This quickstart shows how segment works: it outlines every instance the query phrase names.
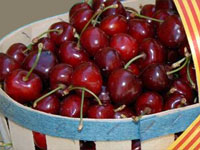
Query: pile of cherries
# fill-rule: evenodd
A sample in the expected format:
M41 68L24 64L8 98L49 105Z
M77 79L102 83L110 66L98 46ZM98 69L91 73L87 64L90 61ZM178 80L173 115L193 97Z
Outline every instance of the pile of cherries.
M172 0L156 0L156 4L144 5L139 13L132 8L123 6L119 0L93 0L92 6L86 2L82 2L74 5L71 9L69 15L69 23L64 21L58 22L51 25L49 29L37 37L27 46L21 43L16 43L10 46L6 53L0 53L0 80L3 90L16 101L37 110L48 113L70 117L80 118L80 123L78 130L83 128L82 118L93 118L97 119L114 118L118 119L131 117L137 121L141 116L160 112L166 110L182 107L196 103L197 87L194 67L188 43L183 26ZM43 150L47 149L45 135L33 131L36 146ZM81 141L81 150L95 150L95 144L91 142ZM139 141L133 141L132 150L139 150L140 146Z

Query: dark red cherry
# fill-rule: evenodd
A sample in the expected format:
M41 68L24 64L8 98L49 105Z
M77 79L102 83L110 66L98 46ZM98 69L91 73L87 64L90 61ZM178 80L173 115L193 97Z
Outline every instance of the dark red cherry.
M6 54L14 59L17 63L22 64L22 63L27 55L22 51L25 51L27 48L24 44L20 43L14 43L16 44L12 44L8 49L6 53Z
M106 0L93 0L92 7L94 11L97 11L104 2L106 2Z
M122 67L123 65L123 63L121 59L119 54L118 53L114 48L107 47L105 48L104 48L98 51L95 56L94 59L99 68L101 69L105 76L107 76L114 70Z
M167 63L170 64L177 62L179 59L180 61L180 56L178 52L179 51L177 51L173 49L168 49L167 52Z
M171 48L176 48L180 46L184 41L186 36L185 33L182 23L179 16L175 15L171 15L160 25L157 31L158 37L158 38L161 42L164 45Z
M183 43L178 50L179 54L181 57L185 57L185 52L187 52L191 53L191 51L188 41L184 41Z
M135 115L131 109L127 107L126 106L123 110L115 112L114 118L116 119L120 119L126 117L124 118L128 118L131 117Z
M81 9L92 9L88 3L84 2L80 2L75 4L71 7L71 8L69 12L69 17L71 18L75 13Z
M167 55L166 51L162 45L156 40L152 38L148 38L144 40L143 41L140 45L139 50L141 54L144 54L144 57L138 60L138 63L140 68L144 68L151 64L156 63L165 63L166 57L166 53Z
M3 53L0 53L0 65L1 63L0 68L0 82L4 81L5 78L13 71L21 67L20 66L12 57L11 57Z
M96 27L91 27L85 30L80 38L81 45L83 46L90 55L94 56L99 50L100 49L108 46L109 44L108 36L105 33L105 32L100 29Z
M166 73L166 69L164 65L158 64L153 64L149 66L144 70L144 72L142 74L142 80L144 87L150 90L155 91L160 91L160 92L167 89L169 87L170 81Z
M129 35L124 33L118 33L120 34L116 34L111 38L110 42L110 46L115 49L117 50L117 51L120 55L123 61L124 60L126 62L130 60L131 58L135 57L138 53L138 44L136 40Z
M171 94L165 99L164 110L168 110L177 108L182 107L189 105L188 101L187 100L184 95L182 95L178 93L174 93L172 94Z
M194 94L192 88L185 82L181 80L178 79L174 81L171 87L170 92L171 93L178 93L184 95L185 97L188 101L188 102L192 104L193 102Z
M51 95L47 97L46 97L43 99L42 99L39 101L34 109L44 112L54 114L58 114L59 112L60 106L60 102L58 98L57 99L56 95Z
M39 39L37 43L33 45L33 50L39 51L38 50L38 44L41 43L43 44L43 48L44 50L48 50L54 53L56 53L56 46L53 40L48 37L44 37L40 39Z
M103 19L100 24L99 27L101 29L107 34L110 36L113 36L114 34L121 33L127 33L128 28L128 24L125 17L121 15L110 15L112 16L108 16Z
M49 36L55 43L55 44L59 45L66 41L74 41L75 39L74 35L75 33L75 28L71 25L69 23L62 21L64 22L59 22L55 23L50 26L50 30L55 29L59 30L60 31L62 32L51 32L50 31Z
M76 11L70 19L70 23L75 27L77 32L80 33L81 33L82 30L91 18L93 16L94 12L93 10L89 9L85 8L87 9L81 9Z
M68 42L65 42L60 46L59 51L59 58L61 62L66 63L70 65L74 68L80 64L81 63L89 60L89 56L88 55L83 49L78 47L76 42L66 41Z
M100 93L102 85L102 77L98 67L92 63L90 62L84 62L77 67L76 67L72 75L72 85L75 86L84 87L88 89L93 92L93 93L98 95ZM90 94L86 93L85 92L85 96L91 96Z
M41 94L42 88L42 82L39 76L33 73L30 75L27 81L23 79L26 77L26 76L28 72L19 68L8 75L4 82L4 89L7 94L15 100L19 102L20 103L24 103L33 101L38 98Z
M113 105L109 104L106 104L100 105L97 104L95 105L90 106L88 110L87 115L89 118L104 119L114 118L114 109Z
M128 33L134 38L136 39L138 43L140 43L146 38L153 37L154 35L154 30L149 23L148 24L145 20L141 19L131 19L129 22L129 29Z
M113 101L114 102L118 104L129 104L135 101L135 100L140 94L142 90L142 84L140 80L140 79L135 76L130 72L124 69L118 69L111 73L108 80L108 89L110 93L110 95Z
M165 9L170 10L176 10L176 8L174 4L173 0L156 0L156 10L161 10Z
M70 95L68 96L64 99L63 100L61 103L60 108L60 115L69 117L78 118L80 117L81 101L81 97L77 95ZM87 111L89 107L89 101L86 99L84 99L83 110L83 115L85 116L87 113Z
M50 51L48 50L42 50L39 60L36 67L34 68L33 72L37 74L43 79L48 79L49 77L49 73L50 69L56 65L57 64L57 60L56 56ZM34 63L37 57L38 53L38 51L32 51L26 58L23 63L23 68L27 70L30 70Z
M162 96L155 92L146 92L141 95L140 95L136 101L135 107L137 115L139 116L140 115L145 115L161 112L163 108L163 100Z
M141 150L141 144L140 140L132 140L132 150Z
M139 76L140 75L140 71L137 65L132 63L133 64L129 65L130 66L126 69L136 76Z
M39 148L43 150L47 150L46 137L44 134L37 132L35 132L33 131L34 144Z
M147 4L143 6L140 12L140 14L145 16L152 17L153 17L154 14L156 10L155 7L155 5L151 4ZM148 23L152 23L152 20L148 19L147 21Z
M102 103L105 104L111 103L111 100L109 92L107 88L107 86L102 85L100 94L98 96Z
M96 147L94 142L92 141L80 141L80 150L96 150Z

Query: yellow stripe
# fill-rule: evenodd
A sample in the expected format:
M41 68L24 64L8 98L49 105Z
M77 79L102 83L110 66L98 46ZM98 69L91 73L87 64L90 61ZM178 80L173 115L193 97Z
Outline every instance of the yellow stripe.
M200 143L200 137L197 139L197 141L191 146L189 150L197 150L195 148ZM200 129L199 129L199 132L200 132ZM200 127L199 127L200 128Z
M191 1L195 10L199 23L200 23L200 11L197 5L197 4L196 0L193 0Z

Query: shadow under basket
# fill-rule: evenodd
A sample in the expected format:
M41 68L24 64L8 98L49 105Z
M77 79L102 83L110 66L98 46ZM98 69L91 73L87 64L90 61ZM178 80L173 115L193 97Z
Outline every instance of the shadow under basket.
M80 150L80 140L89 141L94 141L96 146L96 150L131 150L131 141L138 139L141 141L142 150L165 150L174 140L174 134L185 130L195 119L200 113L200 104L196 104L182 108L180 108L142 117L142 119L136 123L130 118L126 119L101 119L103 120L95 119L84 119L84 128L80 133L77 129L79 123L79 119L65 117L48 114L31 109L18 103L13 100L0 88L0 112L2 115L0 118L0 129L4 143L12 143L13 147L10 149L17 150L35 150L32 131L36 131L41 133L46 134L46 138L48 150ZM5 52L12 43L21 42L28 45L31 41L31 39L48 29L50 25L61 20L68 20L68 13L48 18L25 26L9 34L0 41L0 48L1 52ZM145 5L145 4L154 3L154 0L133 0L124 2L125 5L139 10L140 4Z

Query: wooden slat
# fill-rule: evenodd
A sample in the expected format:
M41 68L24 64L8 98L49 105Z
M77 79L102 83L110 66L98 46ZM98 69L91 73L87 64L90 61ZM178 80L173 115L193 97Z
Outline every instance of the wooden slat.
M12 144L14 148L14 150L35 150L35 148L33 138L32 131L31 131L20 126L11 121L9 121L10 132L11 134Z
M96 150L106 150L104 149L109 150L131 150L131 146L132 142L130 141L111 141L109 142L95 142L96 146Z
M79 141L75 140L71 140L67 139L54 137L50 136L46 136L47 146L48 150L80 150L80 146Z
M169 135L156 138L141 142L141 149L144 150L166 150L169 146L169 145L173 143L174 139L174 135L172 134L173 135Z

